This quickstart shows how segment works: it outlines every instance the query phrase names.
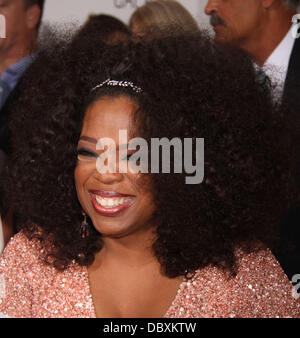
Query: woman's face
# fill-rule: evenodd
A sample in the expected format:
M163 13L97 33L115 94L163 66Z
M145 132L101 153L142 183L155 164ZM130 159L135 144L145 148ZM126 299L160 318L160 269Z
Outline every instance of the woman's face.
M104 236L119 237L123 237L142 230L152 228L153 224L152 216L154 211L154 204L150 187L150 178L144 175L143 180L143 186L138 182L141 174L137 174L130 172L130 168L126 173L110 170L104 174L99 168L99 155L104 156L107 149L101 150L96 149L97 142L106 138L113 140L116 146L117 169L118 169L119 149L123 149L128 145L119 143L119 130L127 130L128 138L128 143L134 127L133 112L138 108L135 103L125 96L114 98L105 96L96 101L89 106L86 112L83 123L80 139L78 143L78 159L75 171L75 181L78 198L83 209L90 217L96 230ZM128 150L128 157L120 158L120 163L126 161L130 167L130 156L134 152Z

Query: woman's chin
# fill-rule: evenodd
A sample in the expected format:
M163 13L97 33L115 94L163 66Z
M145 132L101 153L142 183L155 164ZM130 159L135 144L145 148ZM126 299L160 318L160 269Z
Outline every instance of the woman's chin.
M95 230L98 232L104 237L120 238L125 236L131 233L133 231L128 227L124 226L124 223L114 222L110 222L104 221L100 223L96 221L97 222L93 222Z

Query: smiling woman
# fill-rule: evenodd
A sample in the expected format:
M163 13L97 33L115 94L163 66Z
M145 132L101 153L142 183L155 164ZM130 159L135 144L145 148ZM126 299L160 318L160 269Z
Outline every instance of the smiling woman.
M257 85L251 61L235 50L214 44L205 34L197 33L143 42L103 47L96 44L82 50L80 40L75 44L61 43L42 51L23 82L24 94L14 106L11 126L14 136L13 153L7 185L19 220L20 233L13 238L6 248L0 262L0 271L6 282L6 293L0 304L0 312L13 317L299 317L299 305L292 295L292 286L268 248L266 234L271 235L281 212L289 201L290 156L294 152L288 112L275 110L268 92L262 93ZM205 139L205 176L202 184L185 184L186 172L154 173L144 174L131 171L132 150L120 160L128 166L128 171L98 170L97 161L105 151L97 147L98 140L109 139L115 143L118 157L124 144L119 141L120 130L126 130L130 138L142 137L149 145L152 139ZM46 62L49 72L41 72ZM170 155L170 164L174 165L174 156ZM196 159L195 148L190 156Z

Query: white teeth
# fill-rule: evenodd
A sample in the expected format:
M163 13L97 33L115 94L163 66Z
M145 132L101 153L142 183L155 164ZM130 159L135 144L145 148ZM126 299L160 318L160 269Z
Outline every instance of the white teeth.
M121 198L117 197L115 198L111 198L101 197L97 195L95 195L95 198L98 204L105 208L113 208L119 206L128 202L132 200L132 198Z

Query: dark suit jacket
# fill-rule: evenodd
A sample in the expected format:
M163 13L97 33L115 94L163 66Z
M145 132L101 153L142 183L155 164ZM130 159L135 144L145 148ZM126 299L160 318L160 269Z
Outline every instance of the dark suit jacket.
M274 250L275 255L290 280L292 279L293 275L300 274L300 205L298 203L283 216L280 225L280 244L278 249ZM295 41L290 60L283 95L283 102L289 105L289 107L295 111L297 117L300 119L300 38L295 40ZM298 147L299 151L296 161L296 184L299 193L300 190L300 147Z
M285 83L283 99L287 101L295 111L299 112L300 117L300 36L295 42L290 59L287 75Z

